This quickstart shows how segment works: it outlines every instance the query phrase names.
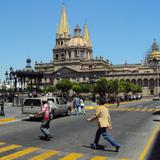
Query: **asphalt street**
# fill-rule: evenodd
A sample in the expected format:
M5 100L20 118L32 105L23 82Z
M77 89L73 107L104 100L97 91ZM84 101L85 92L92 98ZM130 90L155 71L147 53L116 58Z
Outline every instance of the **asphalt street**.
M153 160L159 160L160 158L157 150L159 143L156 143L160 140L158 131L154 139L150 145L148 143L153 135L153 133L159 124L159 115L160 103L158 102L146 101L144 102L137 102L126 104L121 104L120 108L108 106L110 111L113 125L113 129L110 133L121 145L120 151L118 153L114 151L114 148L101 137L99 144L100 144L99 148L96 150L89 148L89 144L93 142L97 126L96 122L91 123L91 122L86 121L86 118L92 115L95 111L91 109L86 110L86 115L78 115L56 117L51 123L51 133L53 134L53 138L49 141L40 140L39 136L41 135L40 129L39 129L41 122L36 120L30 120L25 116L21 114L21 109L17 107L5 106L6 113L6 117L14 116L17 120L10 123L5 123L0 125L0 142L4 142L4 146L9 146L14 144L19 145L24 149L32 147L38 147L39 150L18 158L18 160L23 159L21 160L29 159L43 152L50 150L55 150L59 152L55 155L54 155L46 160L60 159L69 156L74 153L77 157L77 159L90 159L94 157L108 158L109 160L124 159L130 159L134 160L142 158ZM0 159L8 155L12 154L21 150L20 148L17 148L3 152L2 153L0 147ZM10 109L11 107L12 111L9 115ZM76 159L74 156L72 159ZM154 156L157 159L153 159ZM145 147L148 146L148 149Z

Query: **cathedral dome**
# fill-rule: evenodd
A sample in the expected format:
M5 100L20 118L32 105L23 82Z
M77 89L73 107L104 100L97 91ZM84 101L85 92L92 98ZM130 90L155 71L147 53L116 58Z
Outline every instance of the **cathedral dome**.
M152 45L152 49L148 57L148 61L151 62L157 60L155 61L160 61L160 52L159 47L155 39L154 40L154 41Z
M70 39L67 44L68 47L87 47L87 42L81 37L74 37Z
M160 60L160 51L152 51L148 58L149 58L150 61L154 59Z

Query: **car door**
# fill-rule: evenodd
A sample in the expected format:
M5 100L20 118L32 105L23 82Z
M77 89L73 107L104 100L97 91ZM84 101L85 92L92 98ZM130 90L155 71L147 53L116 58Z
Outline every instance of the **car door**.
M49 107L50 105L51 110L53 110L54 114L54 115L58 115L58 111L59 113L58 109L59 111L57 103L59 103L58 99L57 101L56 98L48 98L47 100Z
M60 105L61 113L62 114L63 114L67 112L67 109L65 101L60 97L59 98Z

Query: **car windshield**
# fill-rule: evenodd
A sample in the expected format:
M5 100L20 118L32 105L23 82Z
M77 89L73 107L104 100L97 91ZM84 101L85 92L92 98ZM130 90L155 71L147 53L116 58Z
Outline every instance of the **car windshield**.
M48 98L47 101L53 101L51 102L55 103L54 100L55 99L52 99Z
M24 103L25 106L41 106L41 103L40 99L26 99Z

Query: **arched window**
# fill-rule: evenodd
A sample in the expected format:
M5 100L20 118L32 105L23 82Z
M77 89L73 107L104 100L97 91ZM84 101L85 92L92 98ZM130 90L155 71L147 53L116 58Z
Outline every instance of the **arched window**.
M61 58L63 61L65 59L64 54L65 53L62 53Z
M138 81L137 82L139 86L142 86L142 79L138 79Z
M126 82L130 82L130 79L126 79Z
M150 81L150 86L154 86L155 82L154 79L150 79L149 83Z
M82 49L80 52L80 58L84 58L84 51Z
M56 54L55 57L56 60L58 60L58 54Z
M132 79L131 82L131 83L136 84L136 79Z
M144 79L143 82L144 87L147 87L148 85L148 79Z
M68 52L69 58L70 60L71 58L71 51Z

